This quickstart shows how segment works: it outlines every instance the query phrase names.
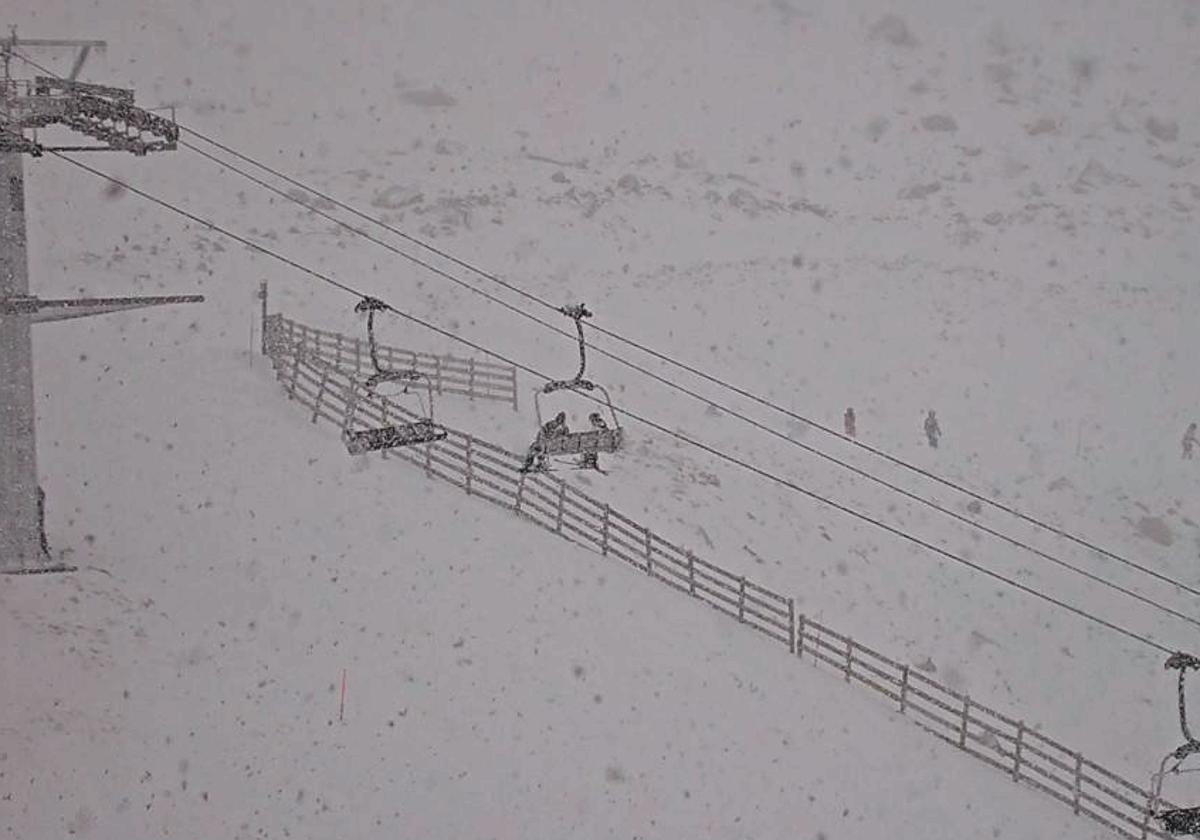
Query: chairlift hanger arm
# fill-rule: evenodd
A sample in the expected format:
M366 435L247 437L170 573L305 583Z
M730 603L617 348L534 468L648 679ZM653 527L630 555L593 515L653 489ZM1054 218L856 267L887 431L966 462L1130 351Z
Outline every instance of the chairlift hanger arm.
M1190 747L1195 747L1189 752L1200 752L1200 745L1192 735L1187 722L1185 688L1187 670L1192 669L1200 670L1200 658L1184 652L1177 652L1169 657L1164 664L1165 669L1175 669L1179 671L1177 688L1178 698L1178 707L1181 729L1187 743L1180 750Z
M576 383L582 382L586 367L585 342L582 324L582 319L586 317L592 317L593 313L587 309L585 304L581 303L570 306L560 307L560 312L574 320L577 331L580 360L580 368L571 382Z
M369 353L371 361L377 376L389 373L381 365L379 361L374 326L375 313L387 309L386 303L381 300L368 296L361 299L355 306L355 312L367 312L367 326Z

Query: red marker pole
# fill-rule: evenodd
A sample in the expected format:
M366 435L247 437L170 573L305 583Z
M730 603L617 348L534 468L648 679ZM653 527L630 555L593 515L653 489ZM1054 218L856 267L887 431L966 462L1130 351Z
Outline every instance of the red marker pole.
M339 710L339 722L344 722L344 712L346 689L346 684L347 674L346 669L343 669L341 687L341 696Z

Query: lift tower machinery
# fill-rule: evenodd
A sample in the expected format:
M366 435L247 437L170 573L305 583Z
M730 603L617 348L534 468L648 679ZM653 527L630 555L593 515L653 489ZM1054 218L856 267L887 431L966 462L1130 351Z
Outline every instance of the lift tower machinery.
M105 48L103 41L20 39L13 26L8 37L0 40L3 76L0 94L0 573L32 573L70 570L52 558L44 530L44 498L37 476L31 325L157 305L203 301L201 296L95 298L47 300L32 295L29 288L23 156L40 157L46 152L125 151L138 155L175 149L179 130L174 120L135 106L133 91L77 81L78 76L91 50ZM31 78L14 78L13 62L25 60L25 49L74 49L75 58L68 76L39 75ZM87 141L73 145L43 143L39 133L45 131Z

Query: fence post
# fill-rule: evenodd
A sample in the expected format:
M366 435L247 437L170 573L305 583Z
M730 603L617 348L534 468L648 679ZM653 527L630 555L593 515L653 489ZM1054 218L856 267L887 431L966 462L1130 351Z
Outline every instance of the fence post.
M797 649L796 625L795 602L793 596L787 599L788 604L789 626L789 652L796 655Z
M798 659L802 659L804 644L804 629L806 621L806 615L802 614L798 616L796 635L796 654Z
M652 543L652 536L649 527L644 527L644 533L645 551L647 563L647 574L653 576Z
M601 535L601 552L602 556L607 556L608 551L609 531L609 526L611 511L610 505L605 504L603 508L603 513Z
M309 353L309 330L301 325L297 331L299 335L299 339L296 345L296 355L299 357L307 357Z
M341 333L337 333L335 347L336 347L335 362L335 366L340 369L342 362L344 337Z
M695 596L696 590L694 560L694 555L689 549L686 553L688 570L689 594Z
M853 641L847 636L846 643L845 678L845 682L849 683L851 679L853 659Z
M1074 788L1074 812L1077 816L1080 812L1081 787L1082 783L1082 762L1083 760L1081 752L1076 752L1075 759Z
M909 680L909 666L906 664L902 666L901 673L900 698L900 711L902 715L906 712L907 695Z
M517 514L521 514L521 505L523 492L526 478L529 473L523 472L519 473L518 485L515 497L515 501L514 510Z
M517 370L515 366L511 368L511 383L512 405L514 412L518 411L518 391Z
M465 485L465 491L467 495L471 495L472 467L472 458L473 436L467 434L466 439L465 462L466 460Z
M558 502L556 514L555 532L561 535L562 529L562 525L565 503L566 481L564 480L560 483L558 495Z
M440 396L443 392L442 357L439 355L434 357L435 369L435 390Z
M258 296L261 304L261 322L260 331L261 351L262 355L268 355L267 328L267 280L260 280Z
M386 428L389 424L389 419L388 412L389 400L385 398L380 400L381 414L381 425ZM389 459L392 453L387 449L385 449L380 452L381 459Z
M475 396L475 380L476 376L475 369L475 361L474 357L468 358L468 396L470 400L474 400Z
M1019 781L1020 776L1021 754L1026 726L1024 720L1019 720L1014 750L1014 762L1012 772L1012 778L1014 782Z
M350 432L355 416L357 408L356 382L349 377L343 391L343 396L346 405L343 419L342 432L346 433Z
M965 749L969 714L969 710L970 700L969 695L964 695L961 719L961 726L959 736L959 747Z
M357 338L354 339L355 359L355 375L361 375L362 369L362 351L361 340Z
M293 345L292 347L293 355L292 353L293 364L292 375L288 390L288 395L289 399L295 399L295 394L297 383L301 357L301 353L300 348Z
M275 341L274 336L276 320L269 316L264 319L262 326L261 347L263 354L269 357L274 363L274 347Z
M1149 829L1149 822L1154 814L1154 810L1157 803L1157 798L1152 788L1149 792L1147 802L1145 806L1141 826L1140 840L1147 840ZM1153 780L1151 786L1153 789Z
M317 423L328 384L330 374L330 370L326 365L323 369L317 395L314 401L313 410L311 421L313 424Z
M745 575L739 577L739 589L738 612L738 618L739 622L745 622L745 604L746 586Z

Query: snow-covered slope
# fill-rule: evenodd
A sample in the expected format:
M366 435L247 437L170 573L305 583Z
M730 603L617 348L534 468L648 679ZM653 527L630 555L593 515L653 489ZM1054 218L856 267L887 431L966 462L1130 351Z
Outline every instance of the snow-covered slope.
M1196 411L1195 207L1200 200L1195 109L1200 25L1194 5L880 3L838 4L518 4L468 10L436 4L290 4L287 16L266 4L20 3L14 20L26 34L108 37L109 56L88 66L91 79L135 85L144 103L178 102L181 121L329 190L555 301L588 300L600 321L832 425L853 404L863 439L1039 515L1195 587L1199 542L1195 463L1179 461L1179 436ZM278 306L317 324L353 331L352 301L53 161L28 166L34 288L39 294L202 291L204 307L37 328L41 457L53 541L117 576L89 578L130 607L174 593L199 613L227 609L230 629L256 608L253 596L296 584L295 608L325 596L297 582L304 573L338 575L346 554L383 564L406 518L396 562L415 544L432 568L454 566L454 496L411 497L422 481L374 469L365 491L329 439L307 429L268 388L230 385L235 369L248 378L254 285L269 276ZM803 609L896 656L932 661L945 682L1031 721L1135 779L1177 740L1172 691L1156 654L634 426L631 450L599 488L685 544L799 598ZM91 161L395 303L557 375L574 369L570 345L183 152L145 160L98 158ZM599 358L589 368L623 403L1039 588L1177 647L1194 647L1194 630L892 497ZM1112 563L984 511L982 520L1193 615L1195 602ZM511 544L521 570L569 552L498 518L477 532L481 563ZM534 431L529 412L445 406L453 424L520 449ZM967 500L917 483L803 428L721 396L791 435L934 495L964 514ZM434 350L463 350L392 321L386 339ZM35 627L71 603L20 596L17 607ZM244 585L235 566L276 549L276 573ZM925 448L919 428L925 409L936 408L946 435L939 450ZM438 585L440 629L471 599ZM326 614L385 621L358 601ZM145 714L184 713L182 699L149 703ZM165 683L157 665L129 682ZM204 652L220 664L218 624ZM322 665L320 691L341 674ZM163 654L162 628L146 644Z
M1100 837L1093 825L948 748L828 673L798 663L754 633L611 560L584 551L396 462L346 459L340 446L286 402L261 359L253 370L231 353L193 376L180 359L154 366L193 383L180 397L145 404L140 428L106 441L111 472L71 472L72 479L104 481L107 510L89 521L72 577L7 579L0 593L4 654L4 830L12 837L626 837L967 836ZM124 413L117 405L96 407L92 420L106 426ZM338 720L342 670L348 677L344 720ZM200 403L219 394L221 411L206 413ZM86 507L90 495L65 501Z

